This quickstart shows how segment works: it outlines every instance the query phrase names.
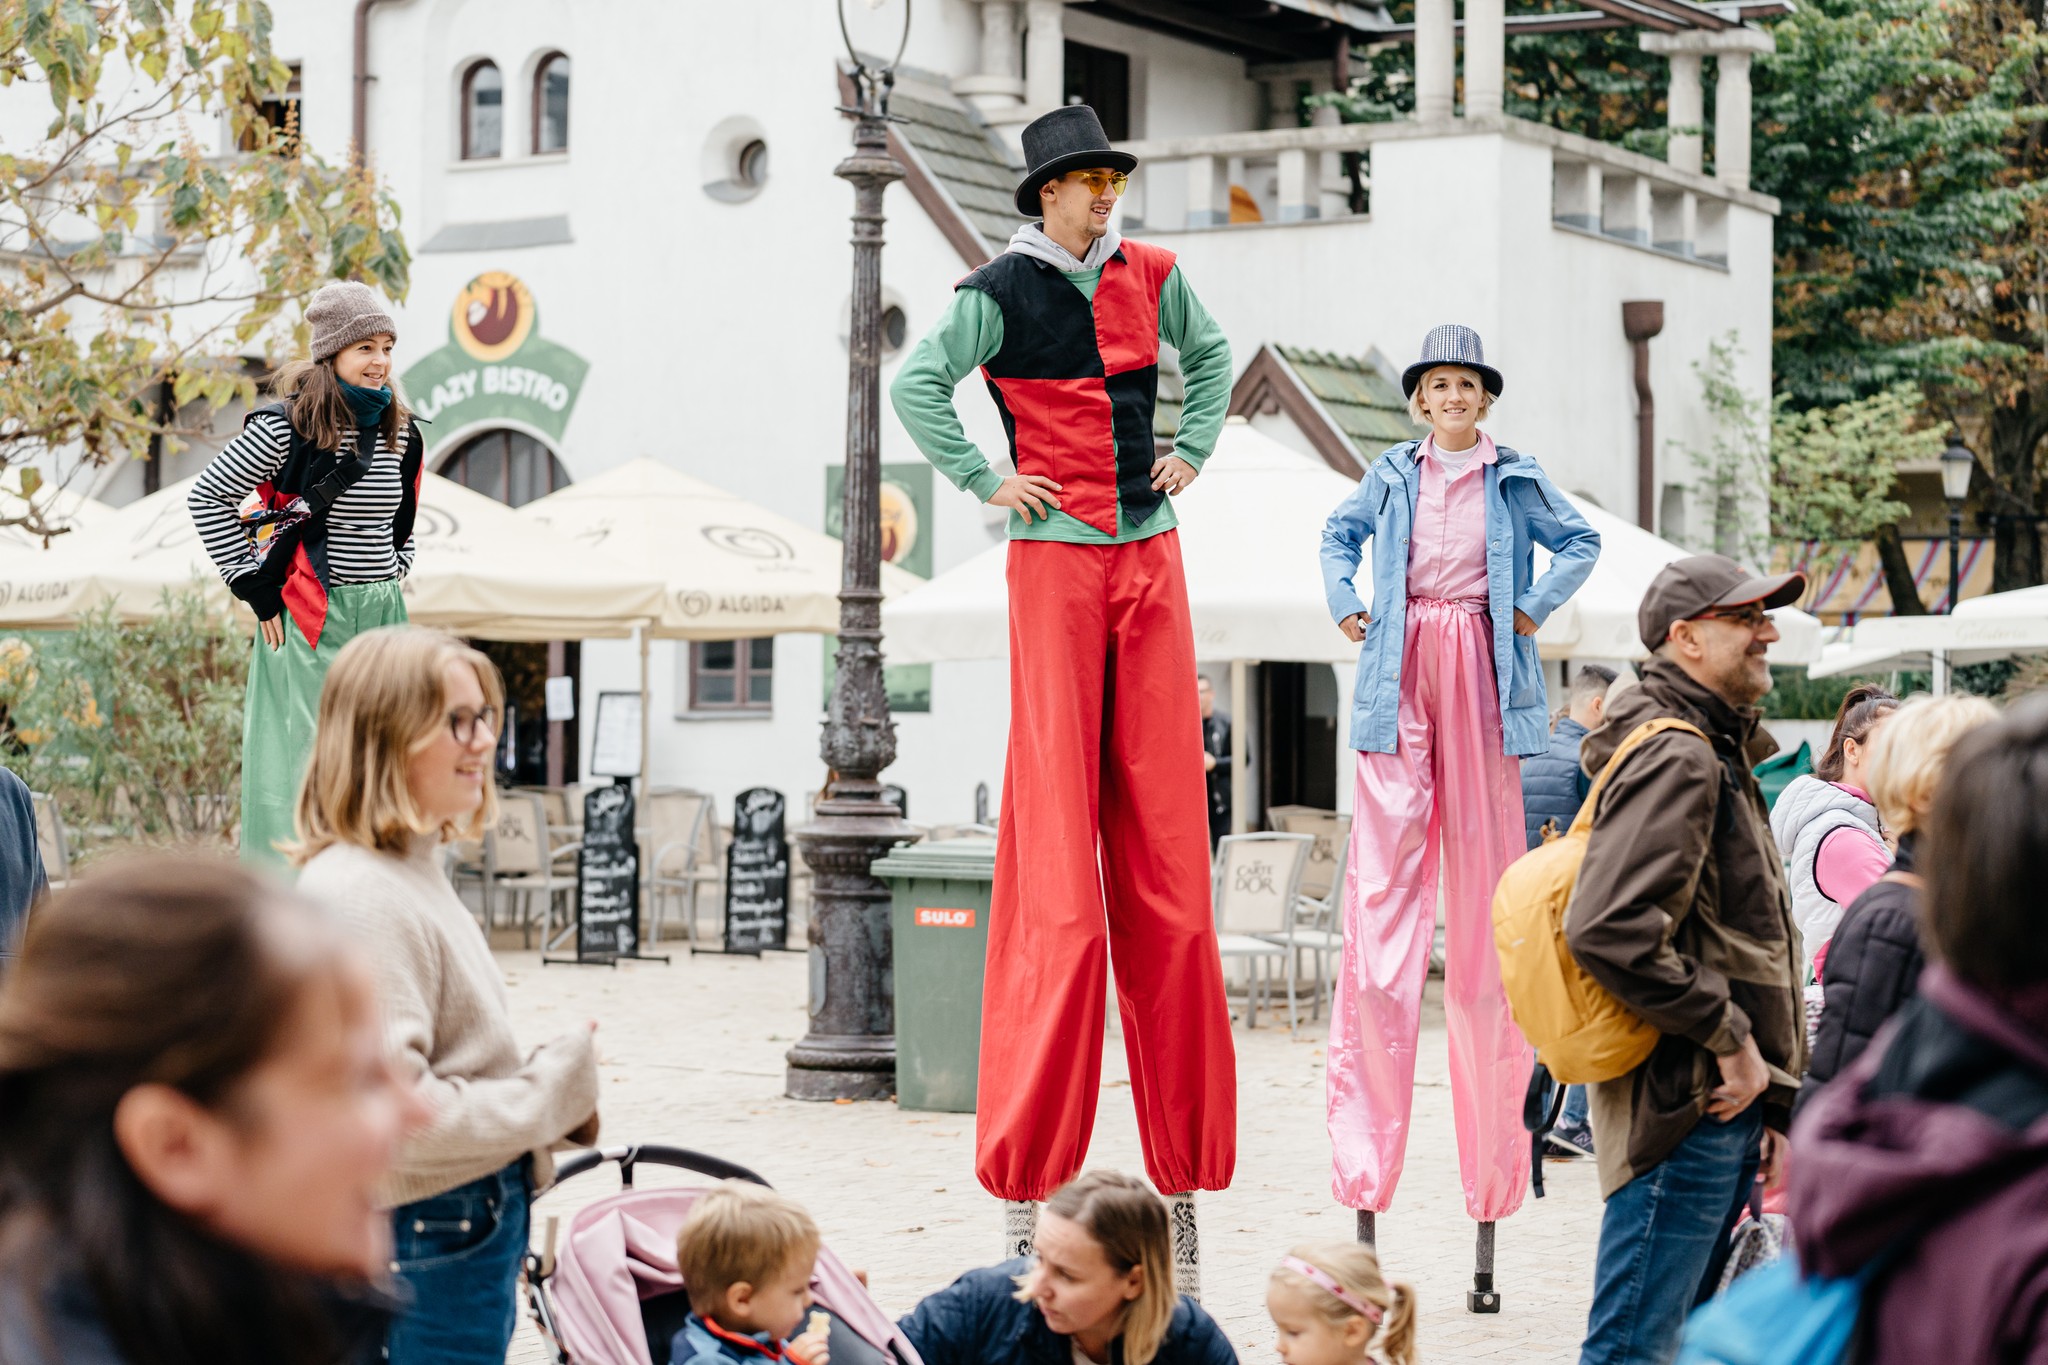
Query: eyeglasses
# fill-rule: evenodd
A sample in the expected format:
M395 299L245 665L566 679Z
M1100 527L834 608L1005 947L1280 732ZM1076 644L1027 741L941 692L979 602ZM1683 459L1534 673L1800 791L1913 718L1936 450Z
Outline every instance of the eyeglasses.
M479 726L493 737L498 733L498 711L495 707L487 706L475 711L464 709L449 712L446 718L450 734L458 744L466 746L473 743Z
M1692 619L1713 619L1731 622L1753 632L1761 628L1769 619L1768 613L1760 605L1750 604L1740 608L1705 612Z
M1100 196L1106 189L1120 197L1126 190L1130 179L1125 172L1097 169L1067 172L1065 179L1083 184L1094 194Z

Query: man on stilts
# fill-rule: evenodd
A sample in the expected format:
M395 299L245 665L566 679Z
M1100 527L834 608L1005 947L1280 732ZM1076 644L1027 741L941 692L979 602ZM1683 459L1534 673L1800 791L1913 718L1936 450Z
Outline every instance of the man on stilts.
M927 458L957 486L1011 512L1009 561L1011 720L984 990L977 1125L977 1178L1006 1203L1005 1256L1030 1254L1037 1202L1079 1173L1092 1134L1110 950L1148 1176L1172 1205L1177 1280L1183 1293L1199 1294L1193 1191L1226 1188L1235 1169L1236 1069L1211 907L1204 773L1192 635L1174 513L1167 500L1194 480L1222 428L1232 370L1227 342L1164 249L1122 239L1109 218L1137 159L1112 149L1093 110L1076 104L1043 116L1022 132L1028 171L1015 198L1026 219L1007 250L960 282L946 316L916 348L891 388L896 412ZM951 400L956 385L981 367L1008 431L1016 474L1005 478L966 437ZM1179 350L1187 400L1172 456L1156 455L1152 426L1161 339Z

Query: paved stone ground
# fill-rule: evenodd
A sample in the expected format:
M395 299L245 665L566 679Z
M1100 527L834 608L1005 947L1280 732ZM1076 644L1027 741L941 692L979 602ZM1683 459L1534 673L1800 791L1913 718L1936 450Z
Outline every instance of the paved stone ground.
M877 1301L898 1315L969 1267L993 1262L999 1249L1000 1207L978 1187L972 1173L973 1116L904 1112L889 1103L818 1105L783 1099L783 1053L804 1028L805 961L795 953L755 960L679 955L671 965L627 963L614 970L540 965L537 953L502 952L522 1040L533 1043L590 1016L601 1020L605 1142L662 1141L723 1155L748 1165L807 1205L844 1261L868 1269ZM1464 1213L1457 1170L1438 983L1433 981L1423 1025L1415 1120L1404 1182L1394 1208L1380 1219L1380 1246L1390 1274L1415 1283L1422 1307L1420 1350L1425 1361L1569 1362L1575 1359L1590 1294L1600 1206L1591 1162L1548 1164L1546 1200L1532 1201L1500 1227L1497 1274L1505 1305L1499 1316L1469 1316L1462 1305L1471 1274L1473 1226ZM1234 1188L1201 1197L1205 1302L1249 1362L1276 1360L1262 1296L1270 1266L1293 1244L1350 1237L1353 1216L1329 1200L1321 1024L1305 1025L1298 1039L1263 1026L1239 1032L1240 1154ZM1120 1036L1111 1029L1090 1165L1143 1172ZM589 1174L538 1202L536 1238L548 1217L617 1189L610 1170ZM551 1359L531 1324L523 1322L508 1359L523 1364ZM642 1185L677 1178L648 1169Z

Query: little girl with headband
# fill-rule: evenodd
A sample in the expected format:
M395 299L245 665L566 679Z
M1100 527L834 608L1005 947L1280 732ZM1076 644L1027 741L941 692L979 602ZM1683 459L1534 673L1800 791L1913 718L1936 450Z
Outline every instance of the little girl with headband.
M1415 1360L1415 1294L1408 1284L1384 1280L1373 1248L1359 1242L1294 1248L1271 1273L1266 1307L1276 1326L1278 1355L1285 1365L1361 1365L1382 1360L1389 1365L1412 1365Z

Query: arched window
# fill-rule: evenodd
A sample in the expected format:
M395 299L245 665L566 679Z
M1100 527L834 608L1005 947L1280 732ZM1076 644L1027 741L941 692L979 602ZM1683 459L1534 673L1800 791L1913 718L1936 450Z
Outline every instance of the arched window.
M461 158L465 160L497 158L502 154L503 130L503 82L501 73L495 63L485 60L476 62L465 71L462 84Z
M566 152L569 145L569 105L570 57L558 52L545 57L536 68L532 103L533 115L532 151L536 154Z
M475 435L457 448L441 466L441 473L450 480L517 508L567 486L572 480L544 443L528 435L509 429L495 429Z

